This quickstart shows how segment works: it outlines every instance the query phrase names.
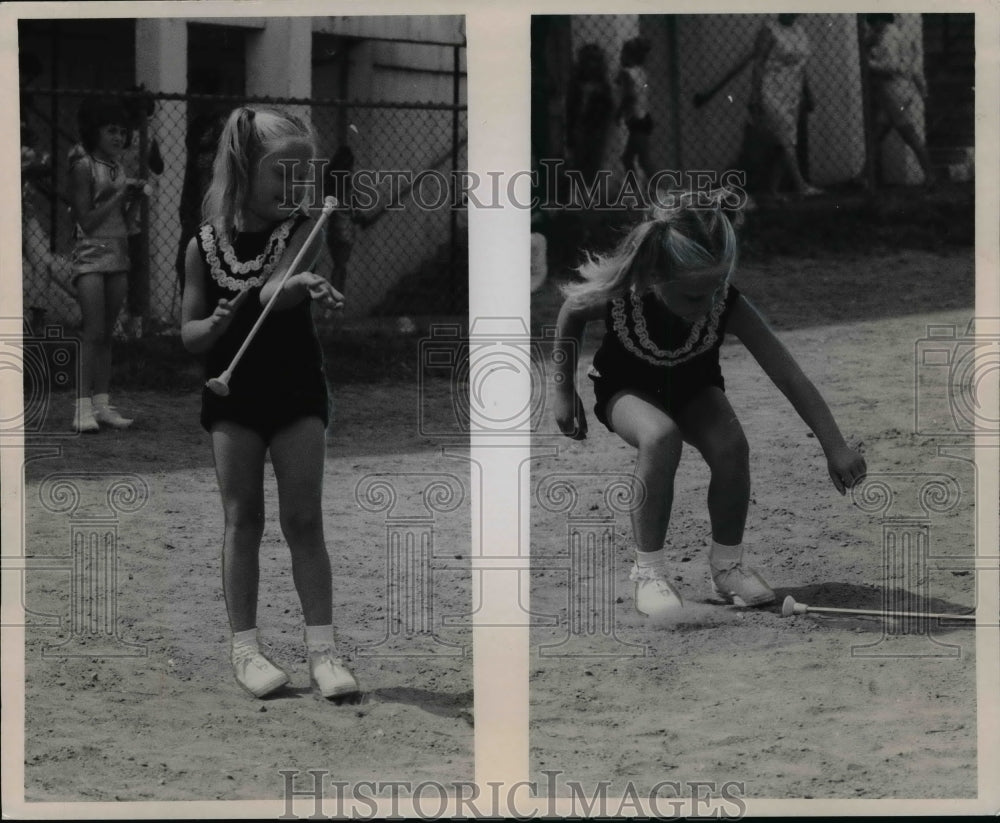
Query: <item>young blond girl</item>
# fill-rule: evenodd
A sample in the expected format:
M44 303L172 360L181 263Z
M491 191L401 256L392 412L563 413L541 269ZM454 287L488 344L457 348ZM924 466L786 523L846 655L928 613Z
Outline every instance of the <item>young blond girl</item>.
M358 685L337 651L332 615L332 573L323 531L321 499L329 403L321 350L310 311L313 300L329 310L342 308L343 298L321 275L306 270L288 277L271 311L232 375L227 397L203 390L201 422L210 435L226 521L222 555L223 585L232 634L232 662L236 679L249 693L262 698L287 683L290 676L261 653L257 636L258 558L264 523L263 471L268 451L277 481L280 524L291 553L293 578L304 614L311 683L323 697L341 698L358 692ZM315 157L315 139L307 124L287 113L243 107L232 112L222 132L203 209L204 221L187 248L182 338L189 351L202 354L210 377L225 370L276 289L286 269L302 247L314 223L307 211L292 202L291 178L295 163L307 163Z
M565 287L567 298L559 314L557 334L562 363L555 395L555 418L562 433L579 440L586 436L587 424L576 382L578 352L586 324L604 316L607 330L589 373L596 397L595 416L638 452L635 476L637 507L631 515L637 558L632 573L637 611L652 618L677 614L684 600L672 584L664 543L672 507L674 479L684 442L697 448L711 470L708 503L712 543L708 558L713 589L725 602L757 607L774 601L774 593L758 573L743 566L743 542L750 490L748 447L742 428L726 396L718 353L727 332L738 337L816 435L827 458L830 477L840 494L866 474L864 458L847 445L822 396L748 299L730 282L738 259L735 227L721 206L734 192L719 192L709 196L683 195L671 209L658 209L634 229L609 256L593 256L579 269L584 282Z

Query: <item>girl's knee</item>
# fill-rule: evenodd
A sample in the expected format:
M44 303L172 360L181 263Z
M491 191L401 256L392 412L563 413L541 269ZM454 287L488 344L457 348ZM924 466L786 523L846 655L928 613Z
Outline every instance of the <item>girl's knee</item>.
M227 530L235 530L247 533L263 533L264 525L264 514L262 505L240 501L242 502L232 502L224 504L224 517Z
M710 467L721 467L746 466L749 462L749 445L744 432L739 425L725 427L709 440L708 444L704 451L704 456Z
M307 509L299 508L290 511L283 511L280 515L280 523L282 532L289 543L317 543L322 540L323 532L322 513L311 507Z
M638 449L641 455L646 455L652 458L668 462L679 460L683 444L682 435L676 426L668 424L651 426L639 435Z

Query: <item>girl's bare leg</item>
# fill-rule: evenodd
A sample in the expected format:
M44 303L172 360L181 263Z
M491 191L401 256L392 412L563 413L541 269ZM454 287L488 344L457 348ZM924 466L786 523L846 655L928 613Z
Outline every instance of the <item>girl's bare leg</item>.
M742 542L750 498L749 448L741 425L724 392L715 386L705 390L683 407L677 415L678 422L683 430L685 439L697 448L710 468L711 476L708 494L708 506L713 538L716 542L727 545L735 545Z
M259 574L259 551L264 525L263 471L266 445L261 436L252 430L228 421L217 423L211 434L217 476L223 503L225 526L222 559L223 586L230 626L234 633L247 631L256 627Z
M271 458L278 486L280 519L282 531L291 551L293 578L301 603L306 626L332 625L332 590L331 567L324 537L322 513L322 488L326 441L323 422L317 417L307 417L298 420L274 435L270 447Z
M634 478L634 497L641 501L631 513L635 541L639 552L650 552L662 549L668 527L673 498L674 478L681 455L683 440L679 427L657 404L640 394L631 392L621 392L609 401L607 409L608 418L615 432L628 443L639 450Z

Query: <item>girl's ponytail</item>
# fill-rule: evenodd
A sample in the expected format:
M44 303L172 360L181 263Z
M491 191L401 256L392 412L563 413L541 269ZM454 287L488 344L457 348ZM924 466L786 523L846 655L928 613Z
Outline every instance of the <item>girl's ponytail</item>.
M213 165L212 180L203 200L203 219L212 223L220 236L230 236L236 226L237 219L249 193L252 164L260 142L256 135L255 112L252 108L244 106L231 112L221 132Z
M222 130L213 165L213 175L202 205L203 219L213 225L220 236L229 236L238 225L242 212L250 193L252 179L258 163L265 152L265 147L273 141L288 138L302 139L310 143L315 153L315 138L308 124L300 118L283 111L268 109L257 110L248 105L232 110Z
M609 255L587 255L587 261L577 268L583 282L564 285L562 290L568 299L583 307L607 301L629 288L642 292L678 271L691 270L718 264L726 265L729 277L735 268L737 253L735 226L739 224L739 193L725 188L707 192L671 192L667 202L660 202L649 211L646 220L636 226Z
M235 126L236 154L244 168L245 173L249 176L249 166L251 158L254 154L255 134L254 122L256 113L254 109L244 106L238 110L239 114L236 119Z

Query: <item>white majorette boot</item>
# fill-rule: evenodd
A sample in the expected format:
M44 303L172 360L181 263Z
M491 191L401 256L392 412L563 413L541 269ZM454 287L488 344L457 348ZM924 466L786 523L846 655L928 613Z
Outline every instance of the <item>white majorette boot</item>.
M232 663L235 677L240 686L257 698L263 698L289 682L289 675L269 660L253 644L233 644L232 653Z
M98 432L100 428L95 416L91 397L86 397L77 399L74 416L73 430L79 433L93 433Z
M637 611L644 617L655 619L678 615L683 608L683 598L667 579L665 569L656 565L641 565L636 563L631 570L630 579L635 583L634 596L634 604Z
M98 424L116 429L125 429L131 426L134 421L124 417L111 405L107 394L100 394L94 396L93 404L94 416Z

